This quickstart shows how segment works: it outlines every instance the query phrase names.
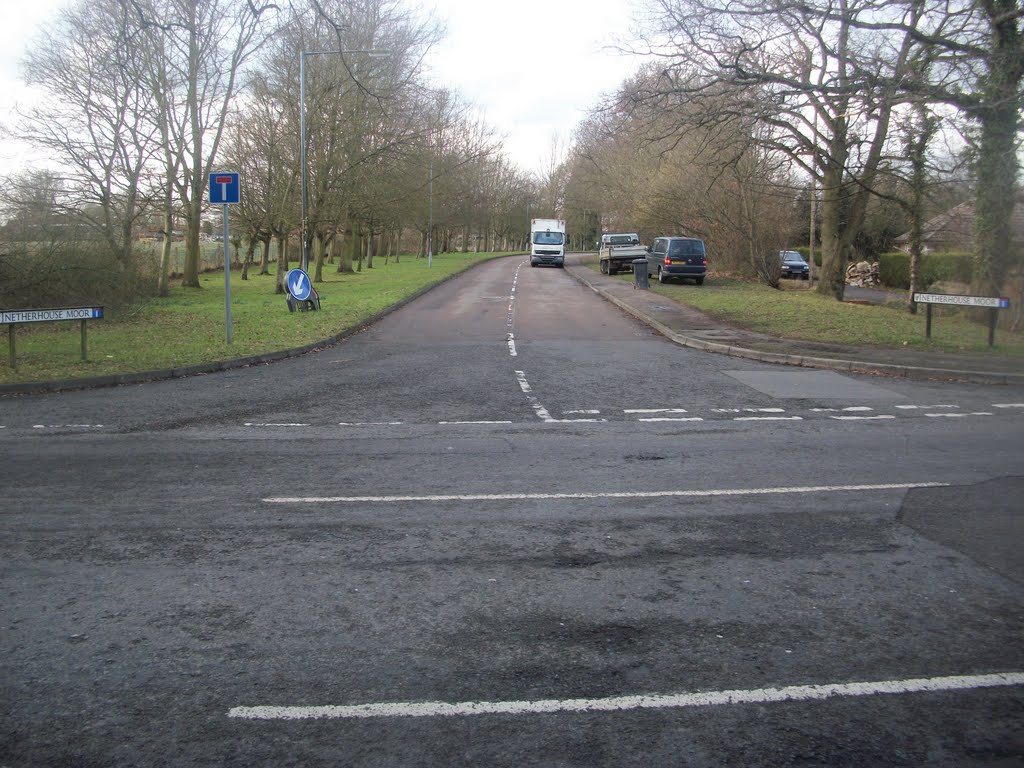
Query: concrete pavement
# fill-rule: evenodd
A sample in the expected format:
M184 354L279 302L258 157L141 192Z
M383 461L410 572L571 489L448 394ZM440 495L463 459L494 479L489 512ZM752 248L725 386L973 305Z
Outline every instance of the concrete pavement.
M583 256L576 255L567 260L566 272L608 300L677 343L701 350L765 362L849 372L871 373L903 377L1005 384L1024 384L1024 358L1005 356L832 344L780 338L732 327L687 306L674 302L654 292L634 288L632 277L610 277L582 264ZM924 332L924 320L922 316L922 336Z

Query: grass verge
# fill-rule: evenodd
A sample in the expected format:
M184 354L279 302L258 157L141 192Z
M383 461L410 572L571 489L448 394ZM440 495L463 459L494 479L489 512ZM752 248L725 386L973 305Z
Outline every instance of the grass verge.
M781 338L791 338L826 344L846 344L1000 356L1024 357L1024 332L1013 333L1001 328L996 331L994 346L988 347L988 325L970 320L967 311L957 307L933 305L932 339L925 339L925 309L921 306L917 315L911 315L901 301L880 305L868 305L837 301L808 288L805 281L781 280L781 291L755 281L709 273L704 286L675 282L662 284L652 279L649 290L673 301L692 307L733 326ZM597 272L597 256L584 262ZM633 276L627 273L617 278L632 282Z
M373 269L339 275L333 265L325 265L323 282L316 284L322 307L320 312L288 313L284 295L275 294L274 275L258 276L250 269L249 280L241 281L238 271L232 273L231 286L232 344L227 344L223 272L202 275L202 289L173 288L169 297L154 300L130 311L108 312L104 319L87 323L88 361L81 361L79 324L75 322L24 324L16 328L17 369L12 369L8 353L0 358L0 384L7 384L83 378L184 367L306 346L359 326L371 317L426 288L478 263L502 254L455 254L436 254L429 269L426 260L404 255L399 263L378 258Z
M861 345L1005 356L1024 356L1024 334L997 329L994 347L988 347L988 326L972 320L963 309L952 307L933 307L932 339L925 338L925 312L922 306L917 315L911 315L902 303L867 305L838 301L807 288L807 282L783 280L781 291L756 282L710 275L702 287L687 283L651 284L651 290L667 298L693 307L715 318L745 329L779 337L801 339L821 343Z

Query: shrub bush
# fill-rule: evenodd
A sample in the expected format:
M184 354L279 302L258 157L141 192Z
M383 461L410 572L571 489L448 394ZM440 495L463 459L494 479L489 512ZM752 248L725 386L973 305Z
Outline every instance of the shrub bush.
M101 304L111 308L130 306L153 294L156 281L143 273L137 262L133 267L125 268L99 244L91 242L38 242L0 241L0 306L6 309L31 308Z
M919 273L919 290L926 290L937 282L953 282L970 284L973 276L973 258L971 254L959 252L925 254L922 258ZM892 288L910 289L910 254L901 252L882 253L879 259L879 271L882 284Z

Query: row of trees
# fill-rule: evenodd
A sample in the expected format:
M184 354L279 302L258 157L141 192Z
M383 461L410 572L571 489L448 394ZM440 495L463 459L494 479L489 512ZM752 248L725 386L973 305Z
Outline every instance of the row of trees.
M125 270L136 268L138 235L157 217L164 238L158 274L160 293L167 292L172 231L183 230L186 248L183 284L199 287L200 245L209 172L236 169L243 178L242 204L231 210L233 231L244 233L251 247L276 243L279 266L287 265L289 237L303 230L300 74L304 74L308 192L307 243L317 280L327 259L336 257L342 270L364 249L397 242L403 231L418 231L424 253L430 236L443 249L456 233L464 244L480 237L484 246L521 244L531 202L541 210L534 180L502 158L501 143L492 130L451 92L428 84L423 68L424 56L443 34L437 22L392 0L311 0L282 7L267 0L80 0L67 8L30 48L23 65L27 81L48 95L44 105L27 111L8 129L45 151L57 170L31 172L7 189L34 188L48 200L48 211L100 243ZM25 209L25 200L7 200L8 213Z
M291 235L304 231L316 280L330 259L343 270L381 244L390 252L403 233L418 233L420 253L483 237L483 246L520 247L530 216L565 217L577 245L588 248L602 229L689 232L711 239L717 257L748 266L770 282L777 273L776 250L806 237L807 207L820 199L822 290L842 298L846 263L869 221L894 209L918 236L943 156L948 179L958 157L937 151L938 139L954 131L964 138L976 194L977 290L995 294L1005 282L1011 250L1009 224L1016 183L1024 51L1020 0L649 0L644 51L650 62L580 124L565 161L556 145L540 178L530 177L504 159L496 134L451 92L427 83L423 59L442 34L437 22L392 0L310 0L282 7L267 0L78 0L31 48L24 65L28 80L51 96L49 103L24 115L17 132L47 151L61 174L35 180L61 221L99 241L125 270L133 266L141 224L157 214L168 236L182 222L187 249L183 284L198 287L199 247L208 175L212 169L239 170L244 180L243 203L231 212L252 248L276 243L280 291ZM301 82L305 84L307 220L302 222ZM159 273L159 289L166 292L171 239L166 235Z
M920 254L920 223L928 212L929 193L937 179L957 179L958 161L966 159L974 181L977 290L997 296L1006 279L1011 250L1010 217L1015 198L1024 59L1021 6L1017 0L697 0L649 0L644 51L653 61L579 127L568 173L567 199L579 210L603 210L610 225L697 233L713 239L716 253L730 255L770 274L776 252L809 218L796 202L819 199L823 266L820 290L843 298L846 263L873 210L897 208L917 239L910 244ZM957 157L936 145L954 131L968 148Z

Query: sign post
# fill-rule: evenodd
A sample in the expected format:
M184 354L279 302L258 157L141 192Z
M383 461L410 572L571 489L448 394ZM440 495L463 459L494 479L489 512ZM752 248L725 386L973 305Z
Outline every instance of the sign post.
M87 331L86 324L87 320L103 318L103 306L74 307L39 309L13 310L14 311L0 310L0 325L8 324L9 357L12 369L17 371L15 331L18 324L26 323L76 320L80 322L81 344L81 358L83 362L87 362Z
M211 172L209 179L209 203L222 205L223 211L223 232L226 318L226 340L228 344L232 344L231 304L230 293L230 249L229 226L229 205L240 203L240 175L236 172Z
M914 293L913 302L926 304L926 338L931 339L932 313L932 305L937 304L972 307L989 308L988 346L994 346L994 335L997 322L997 310L1009 308L1009 299L1002 297L986 297L962 295Z

